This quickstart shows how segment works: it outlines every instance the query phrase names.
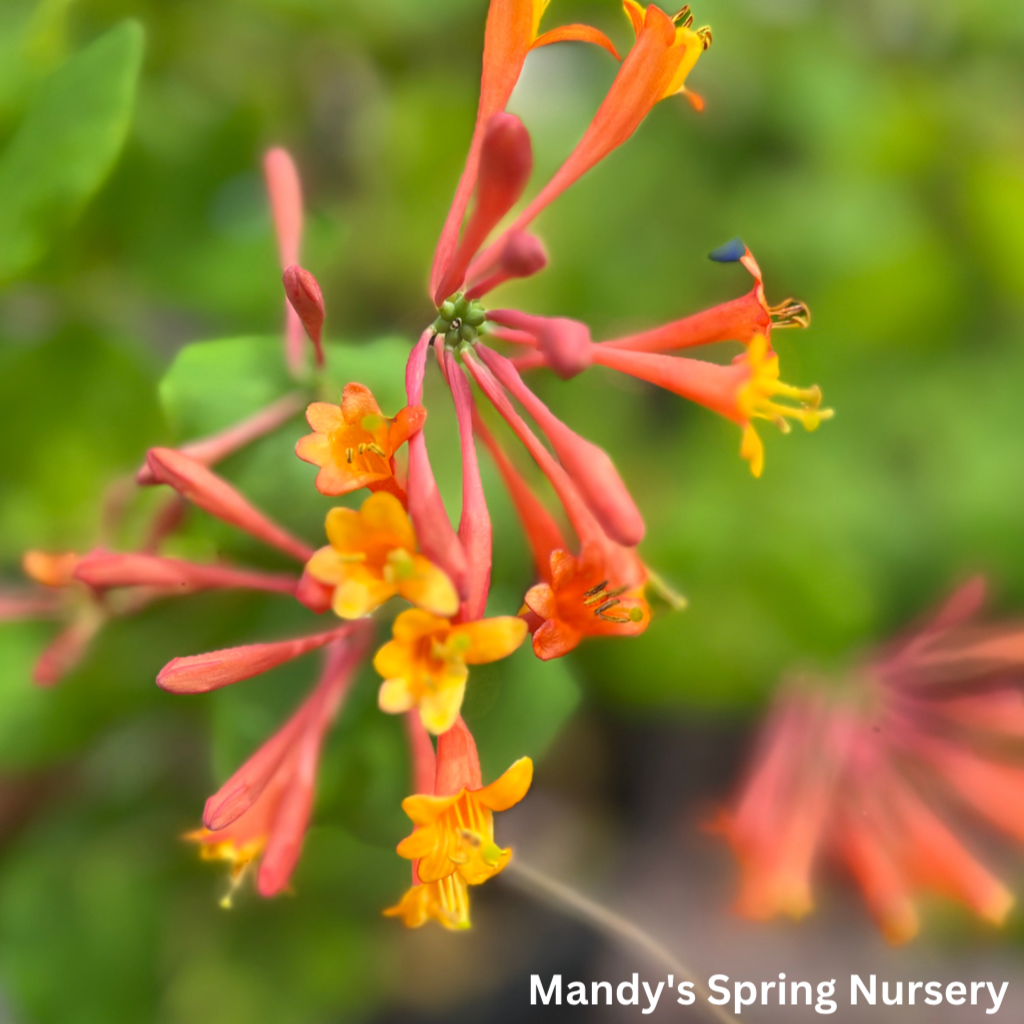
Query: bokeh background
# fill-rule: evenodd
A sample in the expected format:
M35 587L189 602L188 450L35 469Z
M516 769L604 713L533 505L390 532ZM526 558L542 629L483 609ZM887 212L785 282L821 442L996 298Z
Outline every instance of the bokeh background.
M841 880L825 880L819 914L803 925L746 926L727 916L733 873L725 850L696 829L740 775L748 738L784 672L806 666L839 674L861 652L911 621L972 571L989 574L1000 611L1024 609L1024 5L1012 0L704 0L695 12L716 39L690 80L708 103L699 117L683 101L661 103L638 134L541 217L552 266L536 280L506 288L501 303L588 320L598 339L675 318L747 291L743 269L709 263L704 254L739 234L759 257L771 302L795 294L813 308L813 329L776 335L785 380L820 384L838 415L815 435L768 436L765 478L749 478L734 426L682 401L595 369L575 381L536 383L556 412L613 453L649 522L643 557L691 599L685 614L661 616L640 640L586 646L566 661L542 667L525 651L504 667L474 672L466 710L491 775L525 752L540 759L535 791L502 832L523 858L610 900L665 937L699 972L844 978L854 969L890 976L1019 975L1020 921L996 936L946 907L934 908L925 937L908 953L887 951ZM468 145L476 101L485 0L5 0L0 11L0 570L13 585L23 549L86 550L96 541L103 493L155 443L174 443L228 423L286 386L278 350L283 298L259 161L268 145L287 145L302 170L309 212L304 261L324 286L334 379L371 382L393 412L403 352L432 315L424 290L429 259ZM316 822L291 897L218 909L222 878L177 837L196 823L205 795L266 735L313 675L307 662L207 698L170 698L152 683L169 657L291 632L307 621L282 601L222 593L160 606L106 629L82 666L54 692L30 687L30 665L53 631L46 623L0 625L0 1019L35 1024L481 1020L518 1020L527 1015L529 971L621 979L645 965L499 882L480 895L473 937L404 932L378 915L404 888L407 866L394 855L408 771L399 727L375 711L373 678L362 678L326 751ZM570 44L532 54L511 106L532 130L540 182L585 128L615 70L606 53ZM317 542L326 505L290 452L300 421L283 435L231 460L224 471L266 509ZM508 611L529 583L525 545L491 473L498 537L494 607ZM273 566L267 555L195 516L178 543L182 554L222 553ZM629 28L615 0L556 0L550 21L590 20L626 46ZM441 412L430 419L442 482L453 495L457 469L442 454L450 424ZM1012 857L1001 866L1012 881L1024 874Z

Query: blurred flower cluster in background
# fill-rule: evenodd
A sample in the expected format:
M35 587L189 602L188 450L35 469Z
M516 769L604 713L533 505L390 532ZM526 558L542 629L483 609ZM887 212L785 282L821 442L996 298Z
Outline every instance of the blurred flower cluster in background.
M1024 14L1016 0L706 0L694 13L714 26L715 47L686 83L704 98L701 115L681 98L659 103L638 133L539 217L551 266L543 276L502 286L501 305L585 321L598 339L626 336L734 298L751 287L744 269L702 258L736 235L758 256L771 303L796 294L814 310L813 330L773 335L788 381L820 381L837 418L813 437L764 432L766 472L756 481L737 457L736 426L657 388L598 366L569 383L543 373L529 382L555 413L612 454L647 523L643 562L687 597L685 614L655 615L642 637L589 640L563 659L541 664L526 646L505 662L474 667L462 712L476 736L488 782L524 755L537 764L531 799L503 816L502 844L638 913L711 973L713 951L805 942L844 958L883 950L843 876L830 877L814 925L745 925L726 917L736 878L721 843L699 832L741 780L751 737L787 674L812 671L827 705L876 650L976 571L986 575L1003 621L1024 609L1024 535L1021 530L1024 339ZM286 145L302 170L307 215L303 259L324 289L329 380L367 384L388 414L406 405L401 369L413 341L437 314L426 289L427 270L473 130L486 4L479 0L6 0L0 25L0 592L20 586L23 551L142 545L170 514L154 492L125 512L123 489L147 449L212 434L258 411L291 387L281 356L283 289L260 161L271 146ZM196 593L174 602L128 602L99 627L73 594L35 609L73 624L85 655L57 689L32 687L33 666L60 627L51 621L0 621L0 1011L19 1021L308 1021L461 1012L465 1019L519 1019L528 971L609 965L592 938L496 886L478 900L476 943L426 931L409 936L379 916L409 882L394 847L409 830L400 808L411 774L401 722L376 711L378 676L365 669L324 747L316 815L291 895L265 903L239 893L232 914L218 909L221 884L178 837L194 827L203 801L286 717L317 676L308 658L204 698L176 699L152 683L173 656L295 635L303 613L269 592ZM538 182L551 177L585 129L616 68L601 49L569 44L533 52L508 109L530 126ZM294 408L290 427L225 460L224 475L297 536L320 539L331 506L291 448L306 430ZM530 552L494 465L481 460L496 536L493 601L514 612L535 580ZM1015 917L998 933L944 904L925 908L922 945L989 965L1021 941ZM288 563L207 516L176 521L172 555L201 562L222 554L273 579ZM455 420L435 374L427 383L433 466L450 507L459 507ZM551 24L585 20L626 51L633 37L618 0L554 0ZM1024 873L1005 847L996 872L1012 890ZM1006 914L1002 888L974 900L991 919ZM959 778L927 735L914 750ZM32 573L54 581L65 569L53 559ZM904 914L889 932L913 931Z

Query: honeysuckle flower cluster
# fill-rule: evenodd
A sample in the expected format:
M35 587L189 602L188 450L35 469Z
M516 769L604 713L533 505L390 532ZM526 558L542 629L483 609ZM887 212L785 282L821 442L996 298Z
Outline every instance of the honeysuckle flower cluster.
M734 805L712 826L726 836L740 864L742 881L737 909L747 917L763 920L782 913L799 919L813 908L813 877L824 860L840 863L850 872L887 940L897 945L915 937L919 928L918 894L929 893L959 901L989 923L1003 924L1015 898L958 835L952 821L966 810L1019 843L1024 843L1024 770L1019 765L1024 746L1024 623L986 624L979 619L985 584L977 579L959 590L923 628L868 661L842 685L803 679L782 693L763 733L748 779Z
M521 374L546 367L567 380L599 364L665 388L731 419L742 428L741 453L760 476L765 455L753 421L798 422L811 431L827 416L817 389L784 385L770 340L774 328L809 326L807 307L792 300L770 307L757 263L742 242L729 243L711 257L744 264L756 282L749 293L723 305L630 337L595 342L582 322L486 305L494 288L545 269L548 255L531 225L546 207L634 133L655 104L680 94L702 110L686 79L712 41L709 28L695 28L689 6L675 13L623 0L635 42L624 58L605 35L586 24L540 30L550 0L491 0L486 26L479 107L467 161L437 245L428 286L437 314L413 346L405 372L406 406L385 412L362 382L349 381L338 401L309 401L305 338L314 345L313 379L323 365L324 298L314 276L300 265L303 215L299 176L288 153L273 149L264 164L286 295L285 351L298 391L223 433L175 448L151 449L136 483L172 488L174 510L186 502L282 552L296 563L295 575L276 576L223 565L197 565L163 557L156 550L172 522L142 551L27 558L26 569L42 586L82 588L64 645L81 649L114 587L158 596L210 587L244 587L274 591L336 621L329 628L293 638L174 658L158 673L157 684L175 694L201 694L234 684L317 650L324 660L320 678L289 720L206 802L201 829L189 834L204 858L229 862L232 893L251 874L261 896L272 896L288 886L314 806L317 767L323 743L360 665L369 659L380 676L379 705L384 713L405 715L415 790L403 805L414 827L397 852L412 862L411 888L388 913L416 928L431 919L452 930L470 926L469 890L502 871L512 854L495 843L493 815L521 801L531 784L532 764L524 757L485 786L473 737L460 713L472 666L504 659L530 637L540 660L562 657L590 636L634 638L652 621L647 589L675 598L637 553L645 531L643 518L610 456L563 423L526 384ZM563 41L592 42L620 63L618 73L581 140L555 174L503 228L530 184L533 162L530 135L521 121L505 110L531 49ZM332 508L318 547L294 535L264 514L213 469L221 459L287 423L299 401L312 432L296 440L296 456L318 468L309 486L333 498L368 491L357 507ZM492 560L492 527L478 462L480 439L500 473L532 550L537 580L507 614L486 616ZM433 474L425 431L424 382L431 356L453 399L463 474L461 518L453 526ZM482 396L549 480L559 508L548 510L484 421ZM730 365L675 355L676 351L721 341L737 342L743 349ZM65 605L44 590L18 596L20 610L58 613ZM379 639L374 616L394 609L390 639Z

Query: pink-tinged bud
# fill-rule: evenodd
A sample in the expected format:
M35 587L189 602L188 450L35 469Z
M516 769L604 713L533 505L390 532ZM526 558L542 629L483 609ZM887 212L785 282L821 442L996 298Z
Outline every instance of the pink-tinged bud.
M354 627L347 625L331 631L307 637L279 642L250 645L173 659L157 675L157 685L170 692L188 694L209 692L258 675L348 635Z
M305 408L307 403L306 397L297 392L285 396L230 428L209 437L192 441L178 447L177 451L208 467L215 465L227 457L277 429ZM148 464L144 463L136 473L136 482L140 485L152 485L158 483Z
M324 356L322 348L322 331L324 320L324 303L321 288L312 273L295 264L286 268L282 278L287 299L300 319L315 348L316 356L316 365L320 367L324 366Z
M479 344L476 351L501 383L523 406L538 424L550 441L564 468L579 489L585 501L607 535L618 543L628 547L636 546L644 537L644 521L609 456L600 448L571 431L526 386L508 360Z
M334 587L326 585L315 579L305 568L295 591L295 596L298 601L316 614L322 614L330 610L333 598Z
M584 323L566 318L549 318L529 315L513 310L493 310L488 313L488 319L510 328L531 334L536 339L539 350L555 373L564 380L568 380L589 368L593 361L592 352L593 343L589 327Z
M423 724L419 710L415 708L405 714L404 719L409 745L409 751L412 779L412 792L418 794L433 794L436 772L436 756L430 736Z
M509 280L530 277L544 269L549 261L546 250L539 238L525 231L514 231L509 234L497 256L497 261L493 269L476 262L472 263L466 273L471 285L466 294L468 299L477 299Z
M155 478L172 487L185 498L214 516L239 528L268 544L281 550L304 563L312 556L313 550L258 511L227 482L190 457L172 449L154 448L147 453L147 462Z
M228 566L206 565L141 553L115 553L100 549L89 553L80 560L75 571L75 578L96 589L136 586L157 588L170 591L179 590L190 591L213 588L238 588L290 594L295 592L297 581L294 577L234 569Z
M483 617L489 590L492 565L492 527L480 474L473 432L474 403L468 382L451 354L445 354L447 380L453 396L460 437L463 493L462 510L458 534L469 565L469 579L468 594L459 613L460 621L473 621Z
M450 522L431 467L423 431L418 431L408 440L408 472L407 491L408 509L423 554L446 572L463 599L469 595L469 569L467 557L460 540ZM428 329L414 348L407 365L406 378L407 393L409 405L421 405L426 359L432 335Z
M283 148L273 148L264 156L264 174L278 246L281 270L299 262L303 227L303 200L300 179L293 159ZM286 355L288 365L293 374L298 373L302 366L303 327L299 317L290 304L286 303L287 330Z
M439 304L461 287L470 262L493 229L520 198L529 180L533 164L532 148L528 131L520 120L512 114L498 113L491 117L487 124L482 143L476 188L476 205L451 264L435 292L435 303Z
M437 742L437 764L434 791L435 795L446 796L455 794L464 788L469 789L478 789L482 787L482 777L476 744L464 720L460 716L450 730L439 736Z
M79 616L54 639L38 658L33 670L33 682L38 686L48 688L56 685L80 663L94 637L104 622L104 616L96 609L91 609Z

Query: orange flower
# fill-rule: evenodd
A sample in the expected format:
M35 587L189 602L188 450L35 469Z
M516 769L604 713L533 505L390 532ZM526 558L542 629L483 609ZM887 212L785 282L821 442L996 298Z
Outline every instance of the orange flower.
M417 551L416 536L408 514L393 494L382 492L367 497L359 511L345 508L334 508L327 515L326 530L330 544L316 552L307 566L308 573L316 580L333 588L332 607L337 615L346 619L356 619L368 614L397 594L426 611L437 615L452 616L458 611L459 597L447 575Z
M520 758L499 779L487 786L471 789L464 786L452 795L416 795L406 798L401 805L415 826L415 831L398 845L397 852L406 859L418 861L418 874L421 882L436 882L456 873L469 885L479 885L502 871L512 856L511 850L498 847L494 841L493 812L506 810L521 801L526 794L532 781L533 766L530 758Z
M596 545L586 545L578 559L563 550L554 550L550 557L551 581L537 584L528 591L525 598L525 606L544 621L533 635L533 651L543 661L569 654L585 636L634 636L644 632L650 621L650 611L643 595L643 586L620 586L610 579L602 552Z
M463 700L469 665L488 663L507 657L521 645L527 632L526 622L513 616L498 617L453 625L449 620L418 609L410 609L397 617L393 625L393 638L380 649L374 659L374 667L384 679L379 695L379 706L387 713L401 713L418 706L425 727L434 734L445 733L456 720Z
M307 410L307 420L315 432L300 439L296 446L296 453L302 460L321 467L315 485L322 494L335 496L346 494L364 487L374 490L388 490L405 502L405 493L395 479L393 457L398 448L422 427L427 412L420 406L406 406L393 418L384 417L371 391L363 385L351 383L345 387L340 406L320 402L312 403Z

